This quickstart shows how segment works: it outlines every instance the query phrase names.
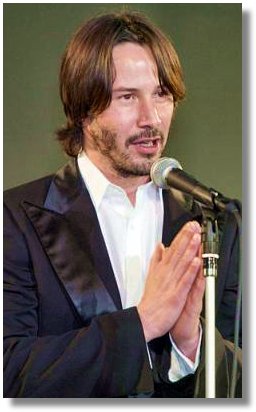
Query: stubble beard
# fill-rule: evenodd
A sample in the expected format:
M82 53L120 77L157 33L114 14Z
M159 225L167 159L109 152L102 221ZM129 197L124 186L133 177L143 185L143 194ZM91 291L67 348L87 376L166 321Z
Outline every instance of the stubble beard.
M102 127L93 133L95 149L98 151L108 159L112 168L122 177L130 177L149 176L152 165L161 155L164 148L164 138L161 131L154 129L149 129L142 133L130 136L125 143L125 148L128 149L129 145L138 138L160 136L161 140L161 150L158 155L145 154L137 161L133 159L131 154L122 152L118 147L116 142L118 137L116 133Z

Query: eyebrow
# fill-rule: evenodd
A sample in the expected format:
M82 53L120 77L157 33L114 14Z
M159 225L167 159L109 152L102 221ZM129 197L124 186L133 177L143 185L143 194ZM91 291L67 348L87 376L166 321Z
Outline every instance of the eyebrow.
M116 89L114 89L113 88L112 93L130 92L135 92L141 89L130 87L120 87ZM156 88L156 90L161 89L161 87L159 84Z
M125 87L120 87L116 89L113 89L113 93L126 92L134 92L140 89L135 88Z

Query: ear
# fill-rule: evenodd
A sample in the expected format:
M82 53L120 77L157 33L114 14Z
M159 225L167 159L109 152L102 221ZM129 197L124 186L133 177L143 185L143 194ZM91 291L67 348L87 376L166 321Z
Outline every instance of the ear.
M91 134L91 129L93 122L93 118L91 116L87 116L86 118L82 120L82 125L84 136L89 135L87 134Z

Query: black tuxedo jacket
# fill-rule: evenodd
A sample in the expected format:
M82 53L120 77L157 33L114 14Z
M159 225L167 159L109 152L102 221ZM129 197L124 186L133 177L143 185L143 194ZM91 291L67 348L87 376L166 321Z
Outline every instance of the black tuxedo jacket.
M93 205L78 170L77 162L73 160L56 174L5 192L4 221L4 397L118 397L137 396L176 397L203 396L203 385L199 382L204 367L203 357L196 376L189 376L174 384L168 383L167 374L170 364L170 343L166 336L153 341L149 344L153 363L153 371L150 367L141 323L135 307L123 310L118 289L104 241ZM225 237L226 218L223 222L222 250L226 252L221 254L217 284L217 324L223 336L232 340L237 285L236 256L236 229L229 231L229 235ZM200 209L190 204L180 204L169 191L164 191L164 219L163 242L167 246L185 222L192 219L200 219ZM225 397L228 385L226 348L221 337L217 332L218 349L220 353L217 367L221 373L218 378L220 384L219 395Z

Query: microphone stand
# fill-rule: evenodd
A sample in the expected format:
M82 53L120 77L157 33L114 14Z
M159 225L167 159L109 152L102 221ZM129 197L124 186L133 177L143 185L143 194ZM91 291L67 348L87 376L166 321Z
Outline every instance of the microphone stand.
M216 398L216 383L215 360L215 283L218 269L219 249L219 238L217 221L213 216L212 212L208 209L203 209L202 238L202 247L203 269L204 276L206 277L205 306L205 319L206 323L205 338L205 350L206 356L205 360L206 368L205 382L206 388L206 398Z

